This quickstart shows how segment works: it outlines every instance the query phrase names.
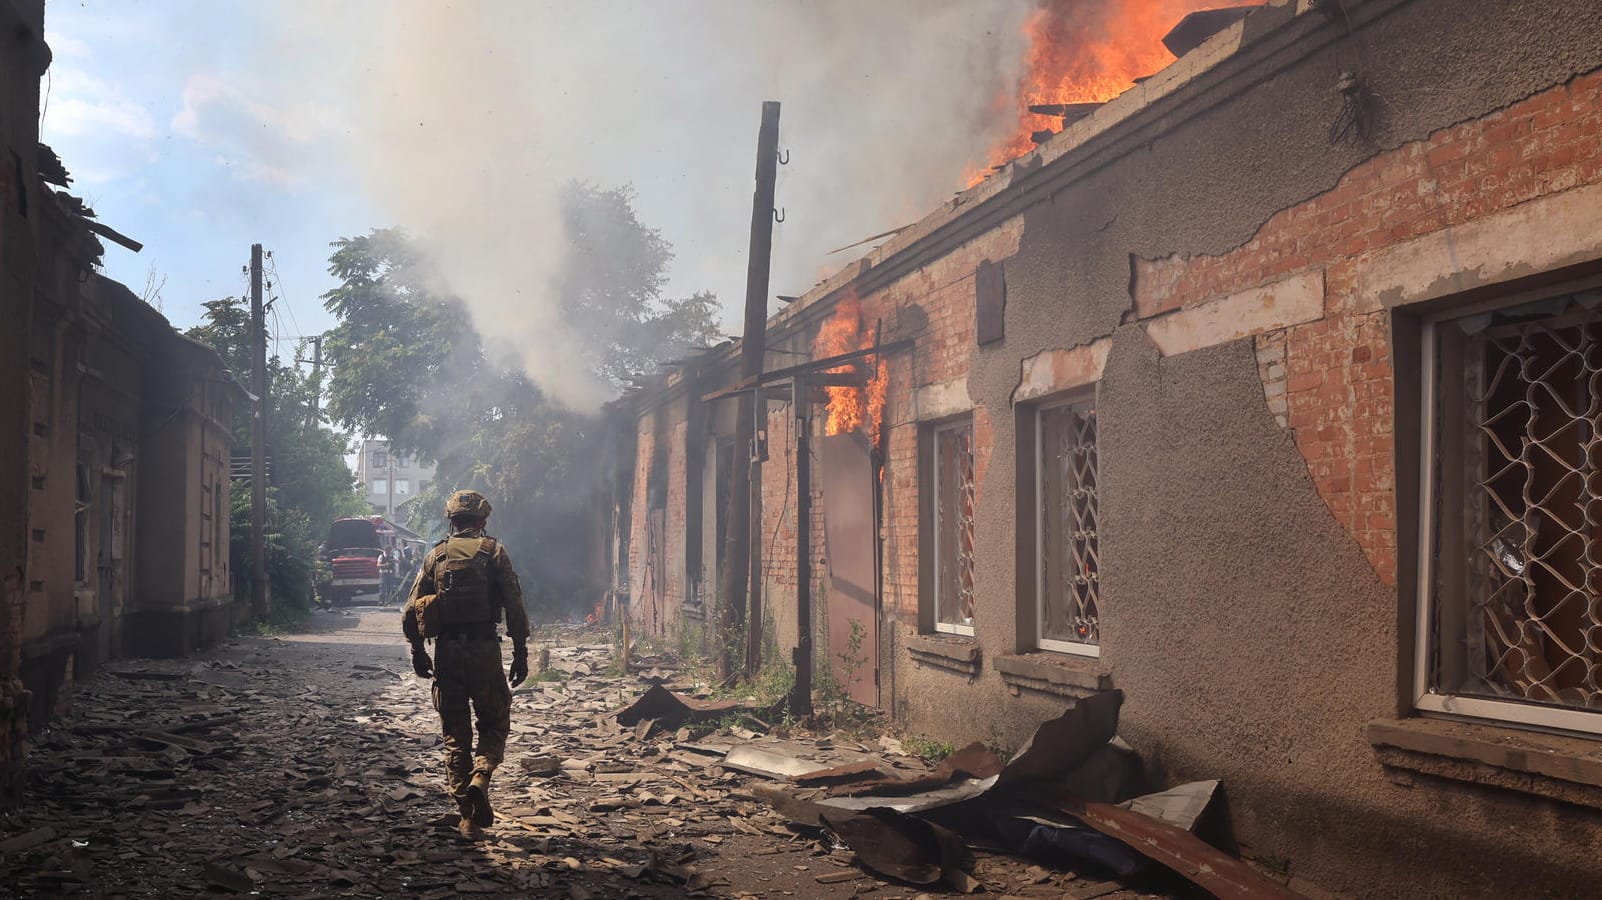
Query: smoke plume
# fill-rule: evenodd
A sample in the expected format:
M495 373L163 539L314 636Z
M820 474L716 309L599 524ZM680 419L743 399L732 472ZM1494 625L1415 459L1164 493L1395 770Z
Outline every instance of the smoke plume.
M1022 50L1021 24L1036 4L1023 0L877 0L871 4L841 0L565 3L482 0L363 1L299 6L264 55L282 76L285 58L297 60L307 75L298 88L321 107L339 158L378 209L423 241L443 286L463 298L488 343L516 356L534 383L574 409L594 409L607 395L575 350L584 339L559 314L552 286L566 250L558 213L559 190L571 179L636 186L640 216L676 246L670 292L714 289L725 307L725 326L739 322L743 297L756 129L762 100L782 101L781 143L791 162L780 170L778 201L786 216L775 232L772 291L798 295L853 254L828 257L826 251L915 220L962 186L962 172L1012 124L996 100L1009 94Z

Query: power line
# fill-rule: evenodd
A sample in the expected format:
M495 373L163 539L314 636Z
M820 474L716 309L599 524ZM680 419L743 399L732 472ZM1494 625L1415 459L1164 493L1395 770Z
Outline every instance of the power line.
M276 267L276 258L269 255L268 260L272 281L278 287L278 299L284 299L285 291L280 274ZM285 299L284 306L291 323L297 332L303 331L294 313L292 305Z

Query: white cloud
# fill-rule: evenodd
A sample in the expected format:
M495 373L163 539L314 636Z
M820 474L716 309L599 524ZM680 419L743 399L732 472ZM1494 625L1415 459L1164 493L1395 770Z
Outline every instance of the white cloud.
M84 60L92 58L94 54L87 42L53 31L48 36L47 41L54 59L59 60L65 59Z
M304 103L274 103L244 85L211 74L196 74L187 79L182 92L183 106L169 121L174 133L217 152L217 163L234 168L239 177L288 187L312 180L317 142L331 133L335 117L326 108Z
M157 131L155 121L145 107L125 96L117 86L80 70L52 68L43 113L42 130L47 141L57 136L76 137L115 136L145 141L155 138Z

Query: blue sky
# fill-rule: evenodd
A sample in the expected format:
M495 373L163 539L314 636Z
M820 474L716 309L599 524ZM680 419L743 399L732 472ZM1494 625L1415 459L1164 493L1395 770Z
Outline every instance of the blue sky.
M315 334L333 324L317 297L333 285L325 269L330 240L393 224L422 233L440 258L442 279L466 301L479 328L522 357L530 376L559 396L568 389L552 376L570 338L552 318L545 286L561 255L552 199L569 178L635 186L640 217L676 246L669 291L716 291L732 331L743 298L756 125L763 99L784 102L781 143L793 161L781 169L772 294L798 294L853 257L825 251L918 219L963 186L963 172L1008 124L990 119L1019 54L1019 26L1031 0L774 0L617 0L580 4L534 0L159 0L47 0L46 37L56 55L44 87L43 139L56 149L100 220L145 244L139 254L108 244L104 270L142 294L151 278L161 284L159 306L180 329L196 323L204 300L244 293L249 246L257 241L273 252L278 335Z
M383 221L361 194L332 177L289 178L240 150L239 133L271 127L263 122L201 120L214 87L244 76L255 34L270 26L268 4L126 0L52 0L47 6L46 32L55 58L44 85L43 139L55 148L74 177L73 190L86 198L100 219L146 245L138 254L108 243L104 263L106 273L143 294L154 270L163 310L180 329L198 322L203 301L245 292L244 266L253 242L271 249L281 281L275 288L282 334L314 333L332 325L317 296L333 285L326 273L327 242L337 236L359 232Z

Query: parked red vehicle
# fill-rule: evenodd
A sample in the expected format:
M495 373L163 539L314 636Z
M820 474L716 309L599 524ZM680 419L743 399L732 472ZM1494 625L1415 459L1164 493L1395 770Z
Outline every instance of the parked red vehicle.
M323 552L331 575L328 590L328 602L333 606L349 604L356 596L367 594L381 595L385 586L381 568L381 559L384 544L379 525L369 518L339 518L331 524Z

